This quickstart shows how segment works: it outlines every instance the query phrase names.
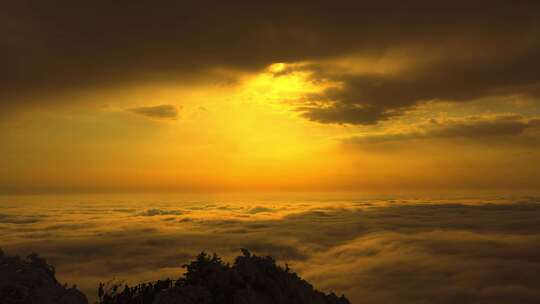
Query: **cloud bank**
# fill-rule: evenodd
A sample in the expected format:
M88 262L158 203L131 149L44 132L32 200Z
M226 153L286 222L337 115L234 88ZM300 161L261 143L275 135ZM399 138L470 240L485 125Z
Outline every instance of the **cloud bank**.
M448 200L359 200L285 203L277 202L266 203L268 210L263 211L261 202L250 204L236 202L190 203L124 203L111 207L101 204L74 205L64 211L39 208L31 211L56 216L43 218L43 222L19 224L2 222L0 239L5 250L23 254L38 251L56 265L61 280L76 283L89 295L95 294L96 282L114 278L134 282L155 279L162 276L178 276L182 265L200 250L215 251L228 258L233 258L239 248L249 248L259 254L269 254L289 265L318 288L345 294L355 303L466 303L537 303L540 299L537 287L540 280L540 203L534 197L521 200L499 198ZM42 229L51 223L67 225L83 221L87 224L77 229ZM3 214L24 214L21 208L4 208ZM133 216L149 210L161 210L152 216Z

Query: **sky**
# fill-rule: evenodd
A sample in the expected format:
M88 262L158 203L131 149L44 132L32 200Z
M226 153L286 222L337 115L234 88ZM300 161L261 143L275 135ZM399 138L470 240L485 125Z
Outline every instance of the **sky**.
M378 1L370 4L357 1L298 1L246 2L200 1L84 1L6 1L0 3L0 192L6 194L48 193L265 191L350 191L392 193L411 191L496 191L527 193L540 188L540 172L535 165L540 161L540 4L536 1L455 1L443 3L430 1Z
M244 247L260 255L271 255L321 290L343 293L354 303L540 303L540 169L540 1L387 1L146 1L1 0L0 5L0 247L9 254L39 253L57 267L59 282L75 283L93 300L98 283L115 278L133 283L181 274L181 266L201 251L215 252L230 262Z

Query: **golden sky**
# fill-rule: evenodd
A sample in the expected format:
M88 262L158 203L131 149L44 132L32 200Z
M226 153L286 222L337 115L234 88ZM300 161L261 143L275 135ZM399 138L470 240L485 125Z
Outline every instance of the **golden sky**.
M530 191L540 187L540 174L535 165L540 161L540 78L538 9L496 1L485 5L452 5L392 6L346 4L342 7L294 4L285 7L250 3L237 8L221 5L206 6L188 2L176 11L149 5L85 4L75 7L69 2L53 7L43 3L8 4L2 9L1 53L0 104L0 189L1 193L135 191L355 191L371 192L490 190Z

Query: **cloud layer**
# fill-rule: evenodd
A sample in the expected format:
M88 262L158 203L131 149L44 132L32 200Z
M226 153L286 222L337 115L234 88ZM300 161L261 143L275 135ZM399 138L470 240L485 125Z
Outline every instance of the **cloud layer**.
M176 120L178 117L178 108L172 105L164 104L165 105L139 107L128 109L128 111L137 114L151 118L160 119L169 119Z
M61 280L78 283L89 295L94 295L97 282L114 278L131 282L155 279L162 276L179 276L181 265L201 250L215 251L227 258L234 257L243 246L261 254L270 254L300 273L319 288L344 293L355 303L453 303L537 303L540 299L537 288L540 270L540 206L537 199L529 198L523 200L498 198L462 199L442 200L346 200L281 202L277 201L246 203L237 201L217 202L154 202L138 199L128 203L68 203L57 209L36 205L22 210L14 204L3 204L2 213L26 218L28 211L40 216L40 221L22 223L2 219L0 239L7 252L24 254L36 251L49 258L57 267Z

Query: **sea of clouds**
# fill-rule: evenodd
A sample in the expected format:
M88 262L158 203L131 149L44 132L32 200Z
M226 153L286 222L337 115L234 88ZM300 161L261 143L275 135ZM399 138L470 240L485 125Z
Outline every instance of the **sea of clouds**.
M182 272L181 266L201 251L216 252L227 261L232 261L242 247L261 255L272 255L282 265L287 264L317 288L346 295L355 303L540 303L540 199L532 197L521 198L383 199L273 199L259 200L248 198L198 200L133 195L129 196L0 197L0 247L9 254L27 255L34 250L56 266L59 279L70 284L76 283L91 299L95 299L97 283L113 280L131 283L169 277L179 277Z

